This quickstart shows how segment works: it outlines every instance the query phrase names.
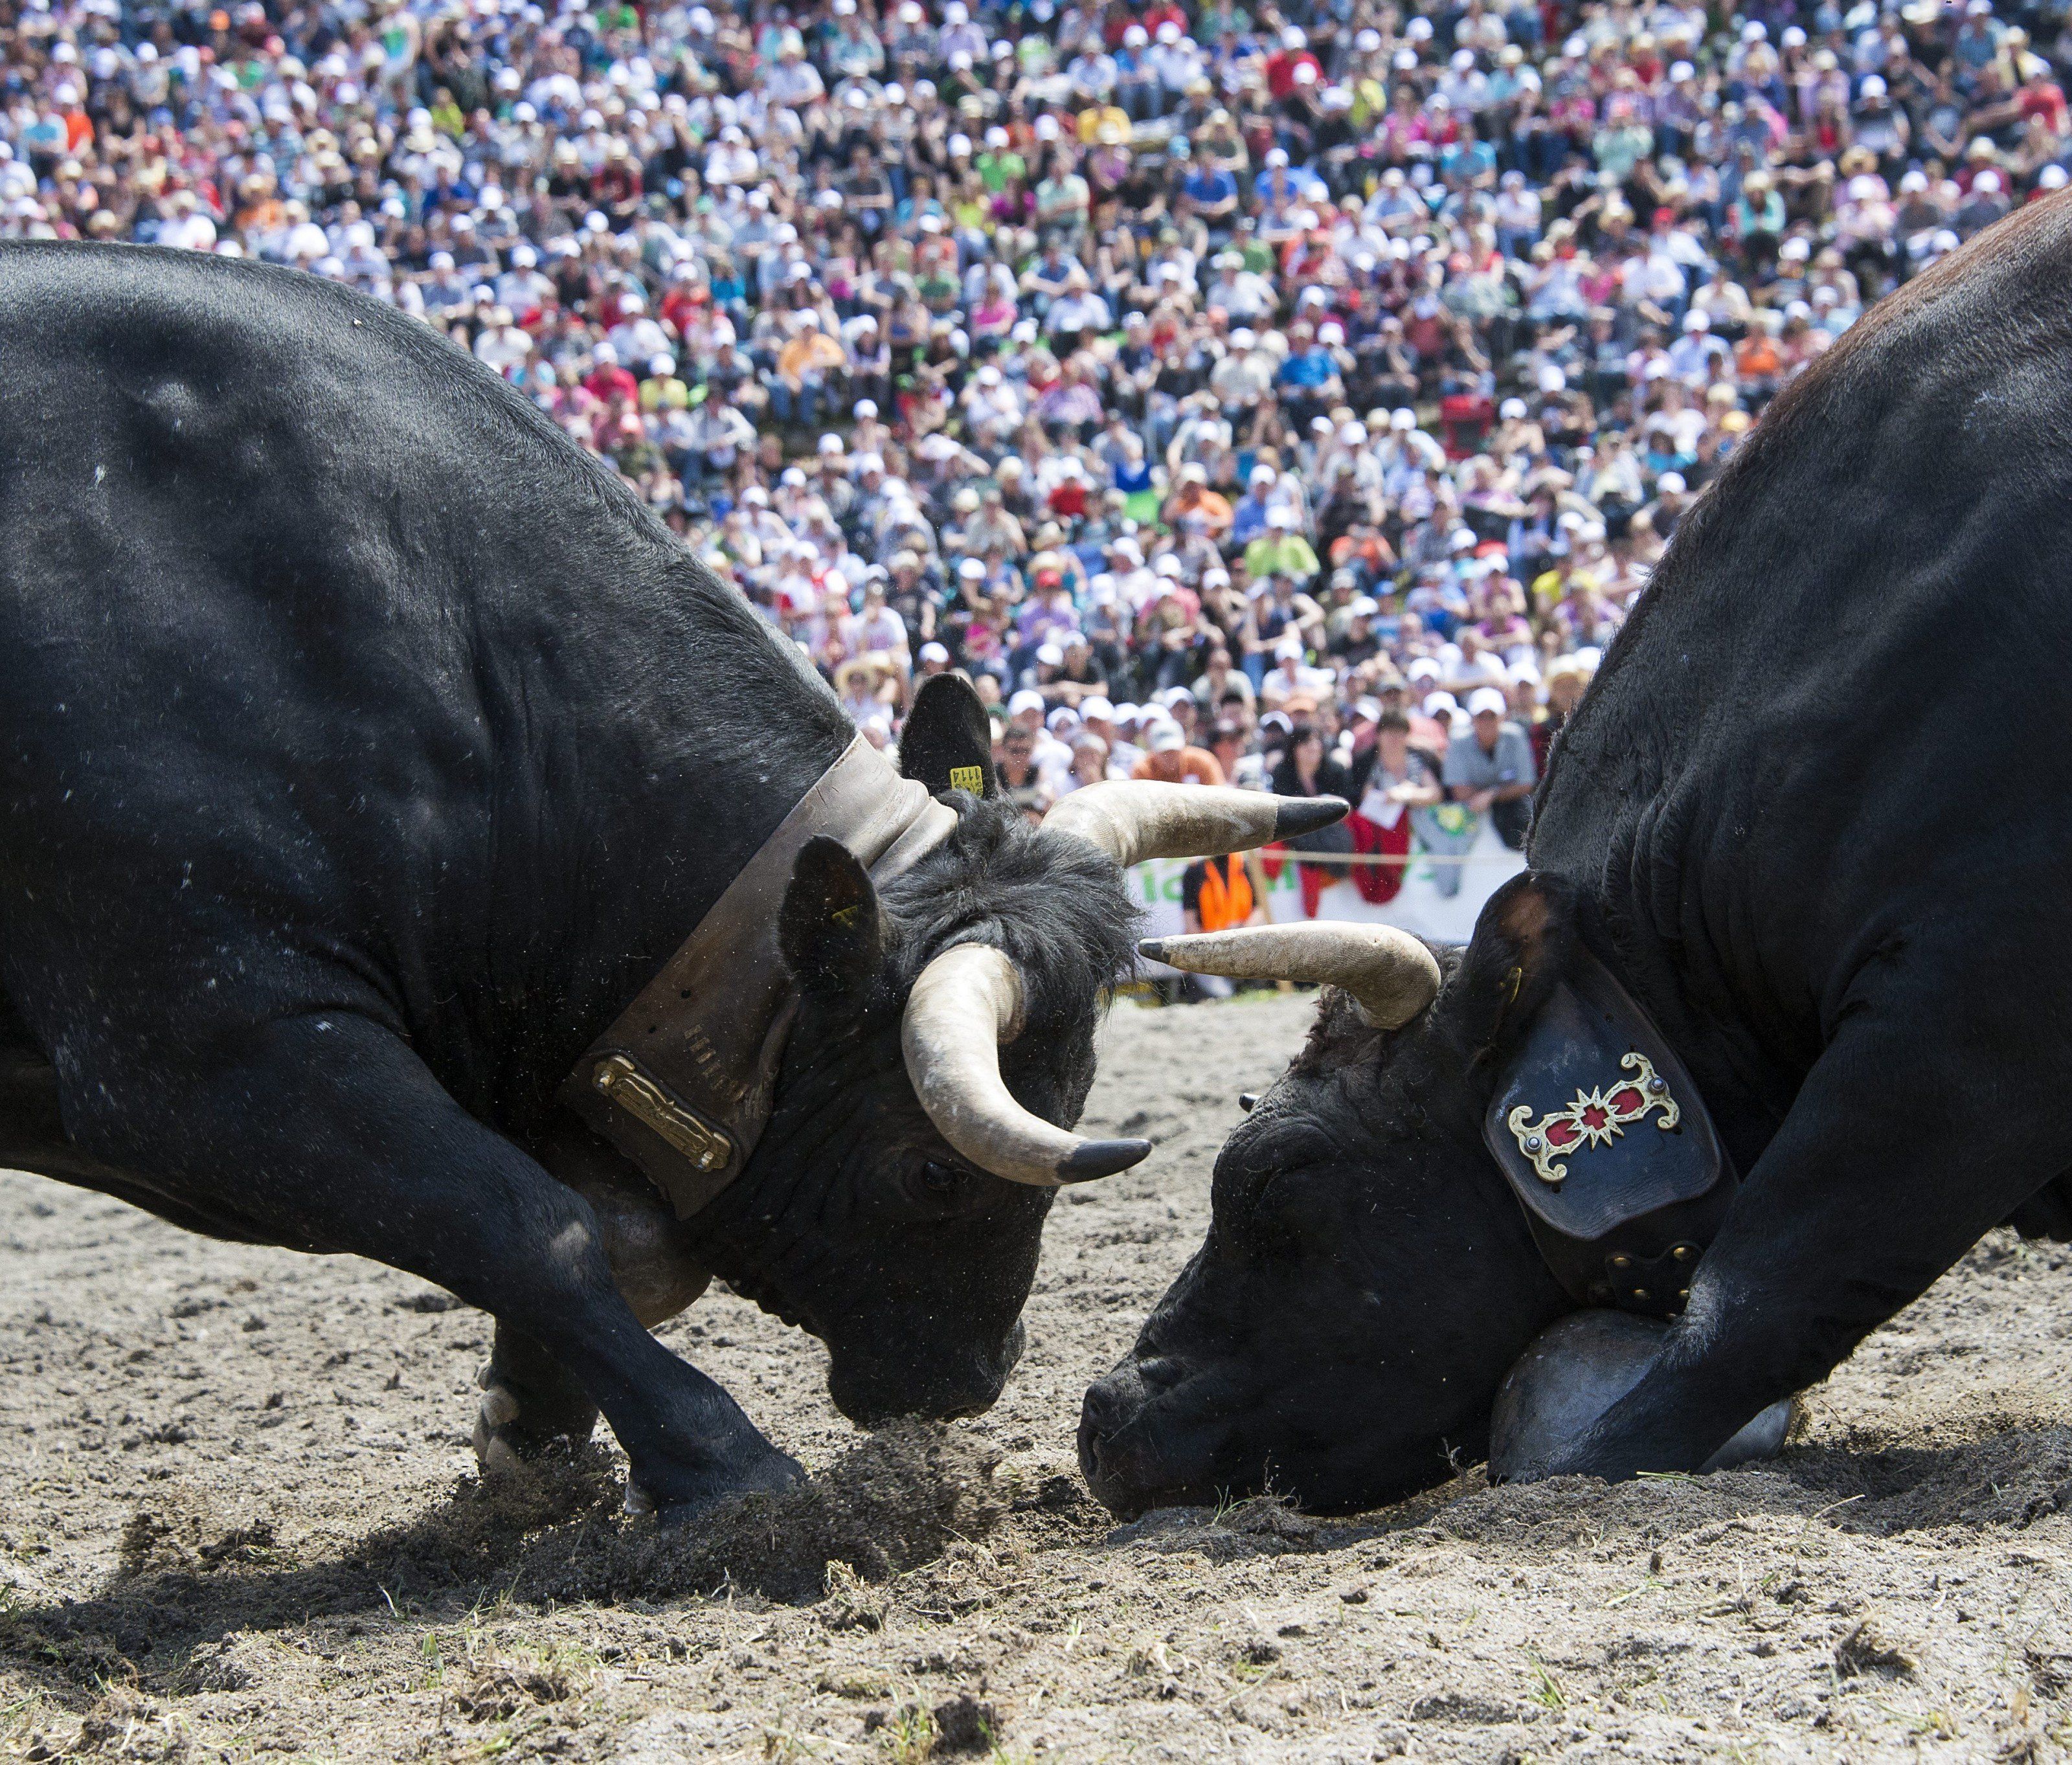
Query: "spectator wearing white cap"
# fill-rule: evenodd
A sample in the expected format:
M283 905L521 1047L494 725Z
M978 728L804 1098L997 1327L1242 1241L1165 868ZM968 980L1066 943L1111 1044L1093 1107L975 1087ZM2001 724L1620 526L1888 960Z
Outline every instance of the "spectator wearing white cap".
M1108 683L1086 634L1076 629L1064 633L1054 645L1059 659L1040 686L1048 703L1072 710L1076 720L1084 703L1104 701Z
M1466 707L1470 729L1448 743L1442 777L1451 801L1490 817L1499 837L1513 850L1522 850L1530 824L1530 797L1538 776L1525 730L1508 719L1508 701L1503 689L1486 685L1470 693Z
M1095 694L1081 700L1079 709L1082 730L1101 739L1109 765L1119 769L1114 776L1128 776L1128 770L1141 755L1141 751L1123 735L1120 709L1103 695ZM1132 706L1126 708L1133 717L1137 707Z
M1245 478L1245 492L1231 507L1231 542L1243 548L1266 532L1266 515L1274 504L1274 488L1281 476L1272 467L1260 461Z
M1305 588L1314 581L1320 568L1317 555L1306 537L1297 529L1296 511L1277 501L1267 509L1264 529L1244 550L1246 569L1255 581L1281 577Z
M1309 665L1301 636L1293 629L1283 636L1273 651L1272 664L1263 675L1258 689L1258 701L1267 709L1310 715L1336 685L1331 670Z
M1731 359L1725 341L1712 334L1712 318L1705 309L1694 306L1683 317L1680 335L1668 350L1669 371L1676 379L1692 387L1701 387L1708 381L1716 364Z
M1112 777L1128 776L1117 773L1112 766L1109 743L1095 730L1082 726L1071 738L1072 761L1061 787L1065 793L1092 784L1103 782Z
M1190 744L1178 723L1161 714L1148 724L1144 754L1131 769L1133 778L1177 784L1190 782L1219 786L1227 782L1212 753Z

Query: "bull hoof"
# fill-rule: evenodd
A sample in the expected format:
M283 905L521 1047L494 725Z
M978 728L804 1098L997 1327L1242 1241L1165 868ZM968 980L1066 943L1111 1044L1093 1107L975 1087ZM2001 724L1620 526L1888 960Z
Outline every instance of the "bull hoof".
M519 1450L517 1442L504 1430L520 1413L516 1399L504 1388L495 1387L486 1393L479 1404L473 1431L472 1442L481 1474L486 1480L514 1479L524 1476L526 1461L532 1454Z
M782 1493L806 1481L805 1468L787 1454L774 1450L746 1468L705 1471L690 1477L671 1477L668 1498L661 1498L650 1484L629 1478L625 1502L626 1512L633 1514L655 1514L664 1525L674 1526L703 1519L731 1502L754 1495Z
M477 1380L483 1390L473 1430L473 1446L483 1477L487 1480L522 1479L532 1462L568 1442L587 1440L598 1413L579 1393L556 1402L555 1394L520 1392L500 1377L493 1361L483 1368Z

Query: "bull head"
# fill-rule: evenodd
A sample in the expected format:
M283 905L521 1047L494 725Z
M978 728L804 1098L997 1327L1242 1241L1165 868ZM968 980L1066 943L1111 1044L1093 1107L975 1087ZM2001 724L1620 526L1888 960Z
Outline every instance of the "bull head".
M1209 1236L1149 1318L1131 1354L1086 1394L1080 1440L1082 1464L1097 1496L1119 1514L1272 1487L1314 1511L1346 1512L1394 1499L1446 1475L1456 1454L1481 1455L1497 1385L1530 1339L1574 1302L1554 1277L1482 1137L1496 1076L1569 965L1577 942L1577 891L1563 878L1528 873L1496 891L1464 950L1436 949L1390 928L1321 923L1148 943L1145 953L1190 969L1332 983L1303 1051L1231 1134L1215 1162Z

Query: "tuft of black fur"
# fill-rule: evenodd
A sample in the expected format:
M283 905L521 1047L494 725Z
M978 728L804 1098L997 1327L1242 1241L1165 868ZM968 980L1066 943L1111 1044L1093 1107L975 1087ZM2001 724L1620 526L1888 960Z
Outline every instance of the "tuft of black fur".
M1090 1021L1104 992L1132 969L1141 917L1114 862L1085 841L1033 829L1011 802L952 792L944 796L959 812L959 825L951 837L882 891L882 903L902 930L893 979L902 996L930 959L959 943L985 942L1005 952L1024 978L1028 1022L1035 1026L1072 1018Z
M1369 1060L1385 1064L1397 1049L1413 1039L1414 1026L1395 1031L1376 1031L1361 1017L1349 994L1328 985L1320 990L1318 1013L1302 1047L1290 1062L1291 1072L1316 1076ZM1462 951L1458 946L1433 944L1430 948L1441 969L1441 997L1460 969Z

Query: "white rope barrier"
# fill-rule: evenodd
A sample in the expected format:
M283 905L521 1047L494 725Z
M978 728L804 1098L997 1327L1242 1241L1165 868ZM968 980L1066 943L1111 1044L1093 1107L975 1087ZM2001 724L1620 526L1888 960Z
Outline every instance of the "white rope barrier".
M1523 855L1507 847L1501 852L1446 854L1416 851L1406 854L1309 854L1286 849L1259 848L1262 858L1329 868L1358 866L1392 866L1404 868L1421 863L1466 867L1481 866L1508 865Z

